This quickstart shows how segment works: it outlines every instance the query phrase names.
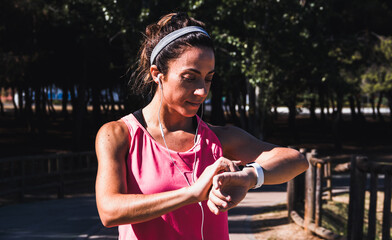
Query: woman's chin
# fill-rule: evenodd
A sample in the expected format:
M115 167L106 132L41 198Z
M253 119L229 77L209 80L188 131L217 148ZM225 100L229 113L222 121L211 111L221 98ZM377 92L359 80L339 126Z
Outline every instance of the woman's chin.
M193 117L197 114L198 110L198 108L196 109L187 109L183 111L182 115L186 117Z

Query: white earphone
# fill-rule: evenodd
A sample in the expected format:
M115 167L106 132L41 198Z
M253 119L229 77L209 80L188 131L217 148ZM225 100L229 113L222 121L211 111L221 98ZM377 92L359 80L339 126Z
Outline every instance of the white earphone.
M165 139L163 128L160 117L160 113L162 105L163 99L163 89L160 77L161 74L158 74L157 79L158 77L158 83L161 90L161 98L160 105L158 113L158 120L162 138L163 138L164 143L168 152L170 158L173 164L183 176L189 187L191 185L189 181L183 172L182 172L173 159L171 155ZM202 215L201 232L202 240L204 240L203 227L204 229L204 211L201 202L198 202L199 206L200 206ZM202 110L202 114L198 122L197 126L194 140L194 144L196 144L197 140L198 131L201 118L202 118L203 112L203 107ZM196 168L197 155L195 150L195 154L194 165L192 171L192 179L194 183L195 181L194 174L195 166Z
M161 80L160 77L161 74L158 74L157 79L158 77L158 83L161 90L163 89L162 86Z

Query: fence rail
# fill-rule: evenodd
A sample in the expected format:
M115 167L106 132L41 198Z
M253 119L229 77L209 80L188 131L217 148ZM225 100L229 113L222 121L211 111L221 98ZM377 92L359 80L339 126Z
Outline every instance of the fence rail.
M368 210L367 233L367 239L375 239L376 235L376 225L377 221L376 217L377 207L377 191L383 188L384 194L382 215L382 228L381 232L383 240L390 239L391 215L391 189L392 167L392 163L379 162L369 161L367 157L363 156L354 156L351 161L350 193L347 239L358 240L363 239L364 218L365 206L365 194L367 187L368 174L370 177L370 182L369 186L370 198ZM379 175L384 175L384 182L383 186L379 185Z
M288 200L288 211L289 219L302 227L307 231L312 232L326 239L340 239L340 236L321 226L322 214L322 197L324 192L326 192L328 199L332 200L332 185L331 160L329 157L323 158L317 158L317 154L316 150L306 153L306 149L300 149L300 152L305 155L309 163L309 167L307 171L288 182L287 188ZM303 212L304 218L300 216L299 212Z
M94 152L80 152L78 153L65 153L42 155L6 158L0 159L0 196L3 196L17 193L20 199L23 199L27 191L50 188L57 188L57 198L64 198L64 193L65 185L73 183L80 183L88 181L94 181L97 168L97 164L96 157Z

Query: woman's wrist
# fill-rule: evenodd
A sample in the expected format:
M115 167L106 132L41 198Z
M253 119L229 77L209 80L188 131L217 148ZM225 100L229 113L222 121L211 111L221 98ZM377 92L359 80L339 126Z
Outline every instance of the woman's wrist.
M191 204L199 202L199 197L201 196L197 196L197 195L193 189L193 187L191 186L185 186L187 187L183 187L182 190L184 190L186 202L187 204Z
M252 189L257 183L257 175L256 170L255 168L246 166L247 167L244 167L242 171L246 173L248 178L249 186L248 184L248 189Z

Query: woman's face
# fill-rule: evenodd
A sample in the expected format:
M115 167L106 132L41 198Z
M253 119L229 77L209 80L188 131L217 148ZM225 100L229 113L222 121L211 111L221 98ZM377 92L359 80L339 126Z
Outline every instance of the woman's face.
M196 114L200 106L207 96L210 88L215 66L215 59L213 50L205 47L189 47L177 58L168 62L168 72L163 80L163 87L164 103L171 111L175 111L181 115L187 117L191 117Z

